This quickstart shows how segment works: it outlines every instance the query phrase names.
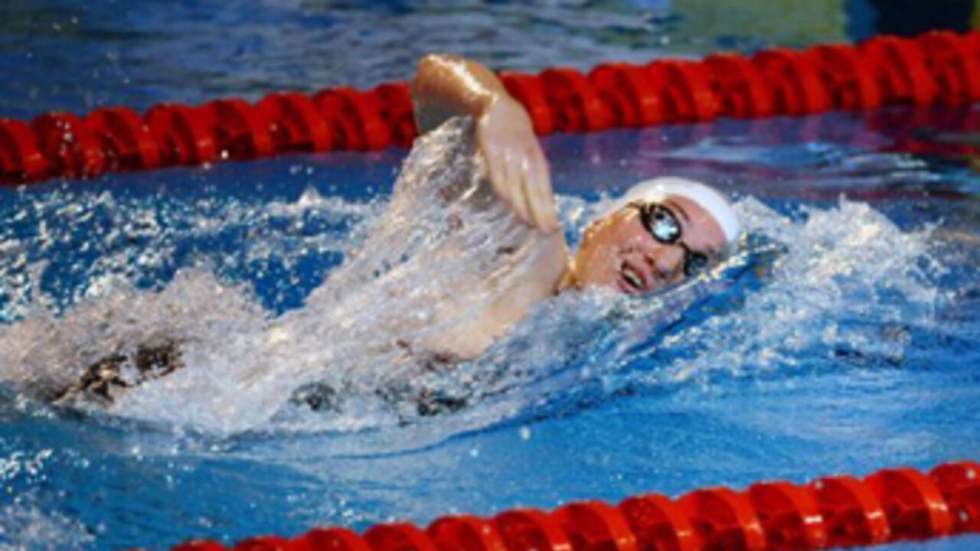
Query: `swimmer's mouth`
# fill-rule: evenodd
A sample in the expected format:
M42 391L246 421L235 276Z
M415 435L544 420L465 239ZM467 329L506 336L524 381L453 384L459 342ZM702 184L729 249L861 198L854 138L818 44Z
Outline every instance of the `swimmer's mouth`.
M647 291L647 286L643 274L632 266L625 260L621 266L619 272L620 275L619 286L622 291L628 294L637 294Z

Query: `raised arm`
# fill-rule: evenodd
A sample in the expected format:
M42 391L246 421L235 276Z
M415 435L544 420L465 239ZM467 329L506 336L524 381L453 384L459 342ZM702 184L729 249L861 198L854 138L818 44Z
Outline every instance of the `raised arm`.
M477 145L486 162L491 184L496 194L523 221L547 233L552 233L559 228L551 185L548 165L535 135L529 118L523 107L509 95L503 85L493 72L476 62L451 55L432 54L422 58L412 84L412 92L416 121L421 133L427 132L454 116L470 116L475 120Z

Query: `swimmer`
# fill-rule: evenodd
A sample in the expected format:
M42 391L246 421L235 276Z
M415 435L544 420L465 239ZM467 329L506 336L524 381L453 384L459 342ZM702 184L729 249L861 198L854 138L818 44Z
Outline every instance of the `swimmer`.
M420 61L411 88L419 134L426 135L451 120L467 119L482 176L478 185L487 198L478 208L503 205L518 221L519 228L489 261L495 277L455 285L443 293L445 303L437 307L435 329L414 340L392 333L390 342L414 363L432 371L450 368L455 362L476 358L540 303L563 292L603 286L636 297L680 282L716 264L735 243L740 232L738 219L726 197L702 183L665 176L636 184L587 227L576 253L570 253L558 220L547 162L526 112L491 71L475 62L448 55L428 55ZM60 403L80 398L111 405L116 394L185 367L179 341L136 347L130 358L115 354L82 369L82 378L55 396ZM298 388L293 400L315 409L331 410L340 390L316 383ZM465 399L432 397L423 390L417 411L424 416L465 406ZM378 390L382 397L396 401L416 390L394 390L398 385ZM399 218L394 199L381 221ZM450 203L452 191L443 188L438 196ZM419 190L396 188L396 194L411 196ZM422 183L399 179L399 186L426 186ZM325 286L343 287L342 279L328 280ZM391 331L410 333L414 328L394 326Z
M530 228L524 246L535 250L535 264L523 273L520 281L474 321L466 323L427 343L426 348L466 359L475 358L529 312L535 304L565 290L595 287L613 288L629 295L642 295L679 282L706 269L718 262L737 240L740 231L739 220L727 199L719 192L699 182L673 177L657 178L636 184L588 226L574 255L570 253L558 223L548 166L526 110L512 98L496 75L479 63L449 55L428 55L421 60L411 87L419 133L428 133L454 116L470 117L475 123L475 138L478 150L483 155L489 183L496 197Z

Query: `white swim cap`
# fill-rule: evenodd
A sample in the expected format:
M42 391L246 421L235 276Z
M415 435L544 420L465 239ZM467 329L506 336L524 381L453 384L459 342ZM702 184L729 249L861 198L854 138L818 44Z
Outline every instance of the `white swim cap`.
M635 184L599 218L606 216L623 208L630 203L637 201L648 202L657 202L662 201L670 196L680 196L695 202L711 214L722 230L725 236L726 244L730 244L737 240L740 233L740 225L738 216L728 199L715 189L699 182L679 177L658 177Z

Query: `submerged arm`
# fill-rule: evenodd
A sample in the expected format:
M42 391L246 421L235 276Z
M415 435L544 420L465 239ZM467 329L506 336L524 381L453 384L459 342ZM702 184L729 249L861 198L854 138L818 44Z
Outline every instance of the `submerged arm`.
M475 120L477 146L484 158L490 181L496 196L506 204L518 218L546 233L551 233L559 229L550 179L548 165L535 135L529 118L522 106L509 95L503 85L493 72L476 62L455 56L431 54L422 58L412 84L412 93L417 124L421 133L428 132L453 116L469 116Z

